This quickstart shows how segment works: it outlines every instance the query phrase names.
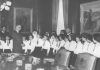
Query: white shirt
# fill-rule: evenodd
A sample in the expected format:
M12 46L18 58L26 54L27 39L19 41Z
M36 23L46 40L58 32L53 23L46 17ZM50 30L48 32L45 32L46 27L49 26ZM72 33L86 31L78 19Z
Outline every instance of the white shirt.
M95 48L95 44L93 42L89 43L89 44L87 52L91 54L93 54L94 48Z
M43 41L43 45L42 48L45 49L50 49L50 43L47 39L46 41Z
M83 45L83 51L81 52L85 53L88 52L89 43L87 42L86 41Z
M29 47L29 41L25 40L26 41L23 41L24 46L21 48L25 49L28 49Z
M60 41L55 41L57 42L56 47L57 52L60 48Z
M57 49L57 41L55 39L51 39L50 42L50 47L54 49Z
M67 50L69 50L70 42L68 41L66 42L65 43L64 48Z
M63 40L61 41L59 41L59 48L64 47L65 43L65 41Z
M82 53L83 44L81 42L77 42L76 44L76 48L74 52L76 54Z
M0 40L0 49L3 49L5 42L2 40Z
M75 41L71 41L69 47L69 51L74 51L76 47L76 42Z
M13 40L6 40L6 42L4 44L3 49L11 49L12 51L13 45Z
M93 54L95 56L99 58L100 58L100 43L96 43L98 44L95 44L95 48Z
M36 47L42 47L43 43L44 43L42 39L40 37L37 41Z
M42 49L46 49L48 54L50 50L50 42L47 40L43 42L43 44Z
M37 44L37 40L39 39L35 36L32 40L32 45L36 46Z

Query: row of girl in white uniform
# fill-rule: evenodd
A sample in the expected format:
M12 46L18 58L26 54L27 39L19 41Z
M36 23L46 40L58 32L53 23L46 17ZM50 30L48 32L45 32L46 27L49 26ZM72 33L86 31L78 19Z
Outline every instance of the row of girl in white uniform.
M25 51L23 52L27 53L27 52L32 54L33 56L40 57L54 57L54 56L57 52L62 47L71 52L70 63L69 65L74 65L75 59L77 54L82 53L88 53L93 55L98 58L100 58L100 35L99 33L91 35L91 34L84 33L80 35L78 35L72 34L71 39L70 39L68 35L66 35L62 34L58 36L54 34L52 34L49 38L48 35L44 35L42 39L39 34L36 33L38 32L33 32L33 34L31 35L29 35L29 40L26 40L24 36L23 41L23 45L24 43L23 48Z
M89 53L97 57L100 57L100 54L98 52L100 51L96 51L99 49L96 49L99 44L100 43L96 44L94 39L92 35L88 34L85 34L85 33L80 36L81 35L73 35L70 41L69 38L69 37L65 35L55 36L57 35L51 35L50 39L47 35L42 36L44 37L42 39L39 34L35 33L37 34L33 33L33 35L29 35L29 40L26 40L24 36L23 39L23 48L25 51L23 52L27 53L29 50L30 53L34 52L34 54L37 49L35 48L39 48L38 49L37 53L38 52L40 51L40 47L41 49L46 51L46 55L47 54L51 53L51 49L53 54L57 52L61 47L64 47L66 50L71 51L72 51L76 54L81 53L85 53L83 52Z

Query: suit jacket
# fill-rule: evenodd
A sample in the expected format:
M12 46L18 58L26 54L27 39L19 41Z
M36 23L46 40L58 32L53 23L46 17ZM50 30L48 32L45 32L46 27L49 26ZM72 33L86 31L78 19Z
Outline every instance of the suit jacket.
M12 34L13 40L13 52L16 53L22 53L22 48L21 44L23 43L21 34L16 32L15 30Z

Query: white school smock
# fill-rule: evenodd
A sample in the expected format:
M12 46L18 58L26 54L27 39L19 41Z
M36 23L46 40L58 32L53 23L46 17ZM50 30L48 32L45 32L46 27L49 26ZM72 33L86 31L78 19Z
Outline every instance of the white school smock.
M34 39L30 40L29 41L29 48L31 51L32 52L33 52L37 43L37 38L36 40Z
M59 48L64 47L65 43L65 41L63 40L61 41L59 41Z
M95 48L95 44L93 42L89 43L89 44L87 52L91 54L93 54L94 48Z
M2 40L0 40L0 49L3 49L5 42Z
M23 40L24 47L23 45L22 49L25 50L26 53L29 47L29 42L30 41L26 40L24 42Z
M42 39L40 38L37 40L36 47L42 47L43 43L44 43Z
M76 44L76 48L74 52L76 54L82 53L83 45L81 42L77 42Z
M58 43L55 39L51 41L53 42L50 43L50 48L53 48L53 52L55 52L56 51L57 53L58 47L57 43L58 45Z
M70 42L68 41L66 42L65 43L64 48L67 50L69 50Z
M54 49L56 48L57 42L55 39L50 39L50 47Z
M57 45L57 41L55 39L52 45L53 49L56 50L58 49Z
M6 49L10 49L9 44L10 46L10 42L11 41L7 40L6 41L4 44L3 50L4 49L5 50Z
M76 47L76 42L75 41L71 41L69 47L69 51L74 51Z
M46 49L48 54L50 50L50 43L47 39L46 41L44 41L42 48L42 49Z
M81 52L86 53L88 52L89 43L87 42L86 41L83 45L83 51Z
M100 43L96 43L98 44L95 44L95 48L93 54L95 56L99 58L100 58Z
M55 41L57 42L56 47L57 52L60 48L60 41Z

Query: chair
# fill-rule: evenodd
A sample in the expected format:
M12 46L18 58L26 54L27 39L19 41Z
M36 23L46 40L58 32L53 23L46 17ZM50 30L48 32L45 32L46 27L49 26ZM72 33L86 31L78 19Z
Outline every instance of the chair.
M77 58L75 64L75 68L71 70L94 70L96 63L96 57L88 53L81 53L77 55Z
M62 69L61 70L67 69L69 63L70 55L71 52L70 52L65 49L60 49L55 57L55 60L56 70L60 69L58 70Z

